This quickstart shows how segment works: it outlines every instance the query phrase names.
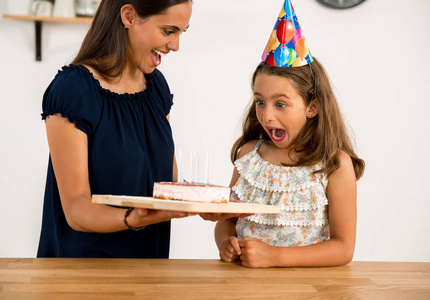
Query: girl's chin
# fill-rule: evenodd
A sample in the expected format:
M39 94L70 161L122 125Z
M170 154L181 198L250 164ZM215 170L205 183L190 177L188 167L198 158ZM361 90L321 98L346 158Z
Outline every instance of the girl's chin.
M285 139L285 135L284 137L276 138L272 136L271 135L271 140L275 143L282 143Z
M284 140L285 142L286 136L285 134L281 136L277 136L273 135L270 131L269 135L271 139L274 143L282 143Z
M272 137L271 136L271 140L275 145L276 146L280 148L289 148L290 144L287 140L286 137L284 137L281 139L275 139Z

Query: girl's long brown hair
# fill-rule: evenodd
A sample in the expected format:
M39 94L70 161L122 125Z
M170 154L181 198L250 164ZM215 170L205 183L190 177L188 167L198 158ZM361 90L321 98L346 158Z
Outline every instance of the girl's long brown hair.
M325 160L325 168L319 171L330 175L339 168L339 155L340 151L344 151L351 157L355 173L357 180L361 177L364 171L365 165L364 161L358 157L354 150L351 137L349 136L328 76L325 70L318 60L314 57L314 61L309 65L292 68L284 68L272 66L263 62L257 67L253 75L252 82L252 88L258 75L278 76L290 79L293 83L297 91L304 100L308 107L315 98L317 106L318 113L315 117L308 119L304 127L293 144L292 149L297 153L298 157L297 166L304 166L312 165ZM236 160L239 152L243 145L250 141L262 139L271 140L257 119L255 102L252 101L242 125L242 135L234 144L231 151L231 159L233 163ZM310 93L313 88L314 94Z
M147 18L153 15L159 15L166 11L169 7L184 3L190 2L193 0L103 0L100 4L90 28L86 36L76 57L71 63L75 65L82 64L87 65L96 70L103 78L108 80L119 77L122 73L126 65L127 33L122 22L120 13L121 7L127 4L131 4L135 9L140 18Z

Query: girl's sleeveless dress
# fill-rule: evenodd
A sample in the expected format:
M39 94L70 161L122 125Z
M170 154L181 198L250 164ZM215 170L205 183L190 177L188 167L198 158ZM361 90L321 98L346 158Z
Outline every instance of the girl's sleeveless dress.
M319 163L313 166L284 167L272 164L262 159L257 151L263 140L259 140L252 152L235 161L235 166L240 174L240 178L232 189L232 198L243 202L255 204L276 205L281 206L281 214L258 214L244 218L239 218L236 227L239 240L246 237L257 238L271 245L288 247L305 246L321 242L330 239L330 233L328 219L328 200L326 196L326 189L328 182L326 174L322 173L313 174L313 172L322 169L323 164Z

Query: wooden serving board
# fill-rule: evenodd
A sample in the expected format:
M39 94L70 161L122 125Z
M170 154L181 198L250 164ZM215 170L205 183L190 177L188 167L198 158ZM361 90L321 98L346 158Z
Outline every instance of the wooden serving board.
M183 211L197 213L268 213L273 214L280 213L282 209L278 206L239 203L202 203L187 201L165 200L148 197L126 196L104 195L92 195L92 202L96 203L128 207L134 207L160 210Z

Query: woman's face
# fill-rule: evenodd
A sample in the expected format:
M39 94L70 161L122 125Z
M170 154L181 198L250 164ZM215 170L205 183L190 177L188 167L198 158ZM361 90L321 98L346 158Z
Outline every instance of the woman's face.
M306 106L304 100L297 92L295 87L289 79L283 77L266 75L257 75L254 85L254 96L257 118L264 129L277 147L288 149L297 137L307 121L308 114L310 113L310 107Z
M188 27L192 11L192 2L185 3L173 6L167 9L164 14L158 15L154 15L145 19L138 18L129 26L128 33L128 40L127 57L129 65L138 69L144 73L150 73L161 64L162 57L166 55L171 51L178 51L180 34Z

